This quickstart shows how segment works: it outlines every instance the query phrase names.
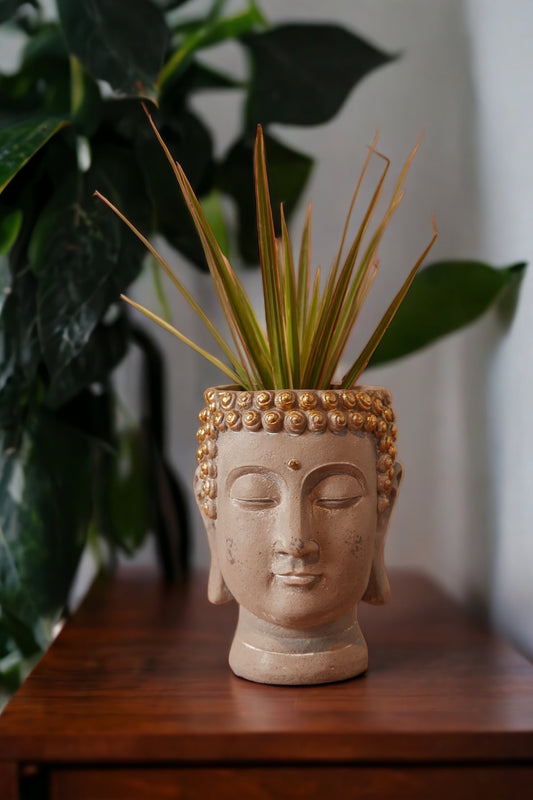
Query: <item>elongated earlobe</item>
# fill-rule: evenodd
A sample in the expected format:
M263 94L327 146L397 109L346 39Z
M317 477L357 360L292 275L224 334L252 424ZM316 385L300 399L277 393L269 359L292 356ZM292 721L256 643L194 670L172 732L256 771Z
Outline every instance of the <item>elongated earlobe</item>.
M382 551L380 554L374 556L371 569L371 572L368 584L362 599L370 604L378 605L386 603L390 596L390 586L386 570Z
M224 604L231 601L233 597L227 587L217 564L215 565L212 558L209 574L208 585L208 598L211 603L216 604Z
M397 497L399 487L403 473L403 466L397 461L395 468L395 474L392 487L388 497L389 503L385 511L378 515L378 520L375 545L369 581L362 599L371 604L383 604L387 602L390 596L390 586L384 562L384 550L387 531L391 516Z
M233 597L225 582L220 569L216 545L216 538L215 521L203 519L207 534L211 557L208 584L208 598L211 603L216 604L224 604L231 601Z

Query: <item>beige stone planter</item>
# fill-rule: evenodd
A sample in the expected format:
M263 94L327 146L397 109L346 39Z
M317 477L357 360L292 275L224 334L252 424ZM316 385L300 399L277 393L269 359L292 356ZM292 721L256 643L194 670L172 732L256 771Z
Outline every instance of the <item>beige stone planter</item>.
M396 459L394 414L389 393L383 388L365 386L349 391L335 389L324 391L287 390L247 392L230 387L209 388L204 395L206 406L200 414L198 465L195 475L195 494L204 519L211 553L208 593L210 601L217 604L235 599L239 605L239 621L228 659L235 674L257 682L276 684L313 684L347 679L366 671L368 661L367 647L357 621L358 602L383 603L388 599L389 587L383 560L384 541L402 470Z

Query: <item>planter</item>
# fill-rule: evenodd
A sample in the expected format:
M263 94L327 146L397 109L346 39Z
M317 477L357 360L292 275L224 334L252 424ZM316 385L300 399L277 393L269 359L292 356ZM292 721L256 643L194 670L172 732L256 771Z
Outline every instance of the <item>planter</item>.
M228 661L236 675L258 682L274 684L314 684L348 679L365 671L368 664L367 646L356 619L358 602L383 603L389 598L389 587L383 559L384 542L402 471L396 459L396 429L389 391L378 387L357 387L351 391L332 389L324 391L299 390L241 391L233 387L217 387L204 392L206 406L200 414L198 465L195 475L195 493L205 524L212 556L207 596L216 605L235 599L239 606L239 619Z

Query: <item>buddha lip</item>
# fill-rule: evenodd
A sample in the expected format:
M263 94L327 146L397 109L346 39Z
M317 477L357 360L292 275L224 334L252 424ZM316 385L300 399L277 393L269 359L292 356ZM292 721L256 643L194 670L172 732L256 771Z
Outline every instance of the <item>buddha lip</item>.
M304 586L313 584L319 581L321 577L321 574L314 573L292 572L278 572L273 574L284 583L295 586Z
M288 571L281 571L277 570L274 574L280 577L317 577L320 573L315 573L300 571L296 571L292 570Z

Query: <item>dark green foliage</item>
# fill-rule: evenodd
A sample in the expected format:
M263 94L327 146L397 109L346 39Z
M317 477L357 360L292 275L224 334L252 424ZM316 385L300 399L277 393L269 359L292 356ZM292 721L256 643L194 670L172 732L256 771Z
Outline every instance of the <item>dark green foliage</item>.
M251 128L258 122L264 124L274 122L301 125L314 125L326 122L336 114L352 89L366 74L393 59L352 33L334 25L315 25L291 24L248 36L245 41L253 57L254 77L248 101L248 117Z
M69 49L95 78L107 81L114 89L137 95L151 94L154 90L154 84L164 61L170 34L161 11L149 0L80 0L74 3L70 0L57 0L58 11Z
M2 608L2 627L7 630L23 655L31 655L35 647L28 631L32 632L36 642L44 645L43 634L38 627L40 617L54 618L62 609L84 546L91 514L91 502L87 487L91 485L91 449L89 439L44 411L33 416L16 431L5 432L2 437L0 452L0 601Z
M114 321L107 324L103 321L99 321L88 338L75 357L66 363L64 368L58 370L54 376L45 399L47 405L52 408L60 407L88 385L105 383L113 370L122 360L126 354L129 346L129 323L122 308Z
M526 265L522 263L498 269L483 263L470 261L450 261L432 264L421 271L416 277L407 295L374 354L369 366L375 366L405 356L426 346L436 340L473 322L495 302L505 289L520 279Z
M34 230L29 244L29 267L38 279L37 302L37 323L44 360L52 382L62 373L83 348L105 311L116 298L117 287L113 278L118 270L121 232L100 206L96 204L87 189L85 175L75 179L68 178L65 187L57 192L50 204L44 209Z
M25 122L22 122L0 131L0 192L4 189L12 178L47 141L65 125L65 121L52 118L40 118Z

